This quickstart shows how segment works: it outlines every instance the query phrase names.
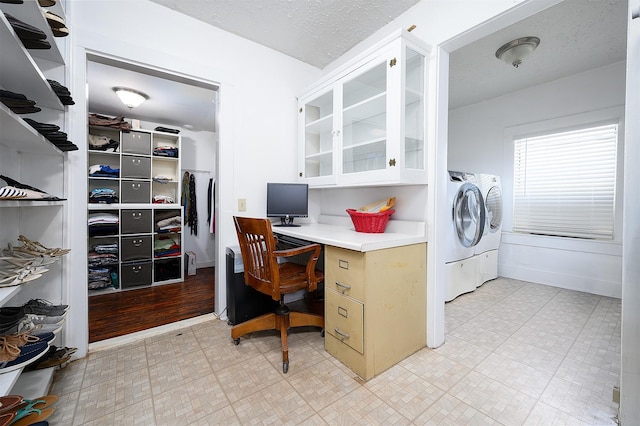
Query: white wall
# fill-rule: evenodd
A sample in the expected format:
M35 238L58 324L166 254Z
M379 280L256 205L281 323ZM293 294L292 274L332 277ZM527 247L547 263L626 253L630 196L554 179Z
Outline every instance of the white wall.
M216 240L218 246L216 264L224 265L224 247L237 244L231 218L237 211L236 198L247 198L247 215L263 215L264 183L270 180L294 180L296 175L296 142L297 114L296 95L320 75L319 70L277 52L177 13L146 0L96 0L68 2L67 21L71 30L72 51L71 90L77 105L70 108L71 121L69 136L79 147L79 151L69 155L73 185L70 189L72 223L86 224L86 105L85 92L87 51L98 52L166 71L220 84L220 99L218 163L216 167L218 185L216 210L218 214ZM69 300L74 309L69 313L67 345L79 348L78 355L83 357L87 350L86 228L80 225L72 230L70 265L75 275L67 290ZM225 268L216 268L216 312L222 312L226 306Z
M622 246L621 248L623 177L622 163L624 136L620 131L615 234L615 241L599 242L554 237L532 236L512 233L513 151L511 141L514 134L548 127L555 129L601 120L605 117L622 117L625 94L625 63L621 62L532 88L512 93L498 98L450 111L449 123L448 168L454 170L489 173L501 176L504 196L503 237L499 253L499 275L614 297L621 297Z

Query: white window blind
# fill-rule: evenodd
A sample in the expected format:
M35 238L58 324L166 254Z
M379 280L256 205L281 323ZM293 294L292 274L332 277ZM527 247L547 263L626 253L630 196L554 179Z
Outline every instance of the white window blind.
M610 124L571 131L514 140L514 231L548 235L596 239L613 239L616 169L616 157L618 124Z

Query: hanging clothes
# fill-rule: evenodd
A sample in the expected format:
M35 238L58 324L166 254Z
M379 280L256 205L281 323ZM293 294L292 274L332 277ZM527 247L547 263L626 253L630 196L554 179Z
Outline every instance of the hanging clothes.
M186 224L188 220L189 204L189 189L190 173L186 170L183 175L182 183L181 196L181 204L183 207L183 213L184 219Z
M187 214L187 223L190 228L191 234L197 236L198 218L197 211L196 188L195 175L191 174L189 178L188 196L189 198L188 202L189 206Z
M211 234L215 234L215 179L211 177L209 181L208 196L208 217L209 231Z

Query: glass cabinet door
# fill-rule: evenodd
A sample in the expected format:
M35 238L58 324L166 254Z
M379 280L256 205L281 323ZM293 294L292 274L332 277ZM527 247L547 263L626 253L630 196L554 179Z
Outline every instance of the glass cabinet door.
M330 91L304 104L304 178L316 178L326 176L330 176L334 174L333 156L333 141L334 137L333 124L333 91Z
M405 57L406 61L405 66L405 89L404 104L405 126L404 163L402 167L408 169L417 169L424 170L425 148L424 122L425 118L425 101L424 96L425 90L425 56L407 47Z
M347 81L343 85L342 106L343 104L341 137L342 143L342 174L346 174L376 170L384 170L386 166L387 146L387 123L386 107L387 97L387 68L386 59L382 59L380 62L376 61L372 67Z

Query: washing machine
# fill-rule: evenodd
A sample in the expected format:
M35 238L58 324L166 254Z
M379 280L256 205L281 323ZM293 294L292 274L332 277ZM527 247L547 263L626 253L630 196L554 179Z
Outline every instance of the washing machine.
M475 256L475 247L483 237L486 220L486 211L481 190L478 185L478 180L475 174L455 171L448 171L448 227L445 239L445 270L446 284L445 301L450 301L462 294L475 290L478 285L477 256Z
M498 274L498 250L500 245L503 213L503 202L501 182L499 176L488 174L476 174L477 181L483 197L485 209L485 223L483 235L479 242L475 247L475 257L477 257L477 285L479 286L488 281L497 278Z

